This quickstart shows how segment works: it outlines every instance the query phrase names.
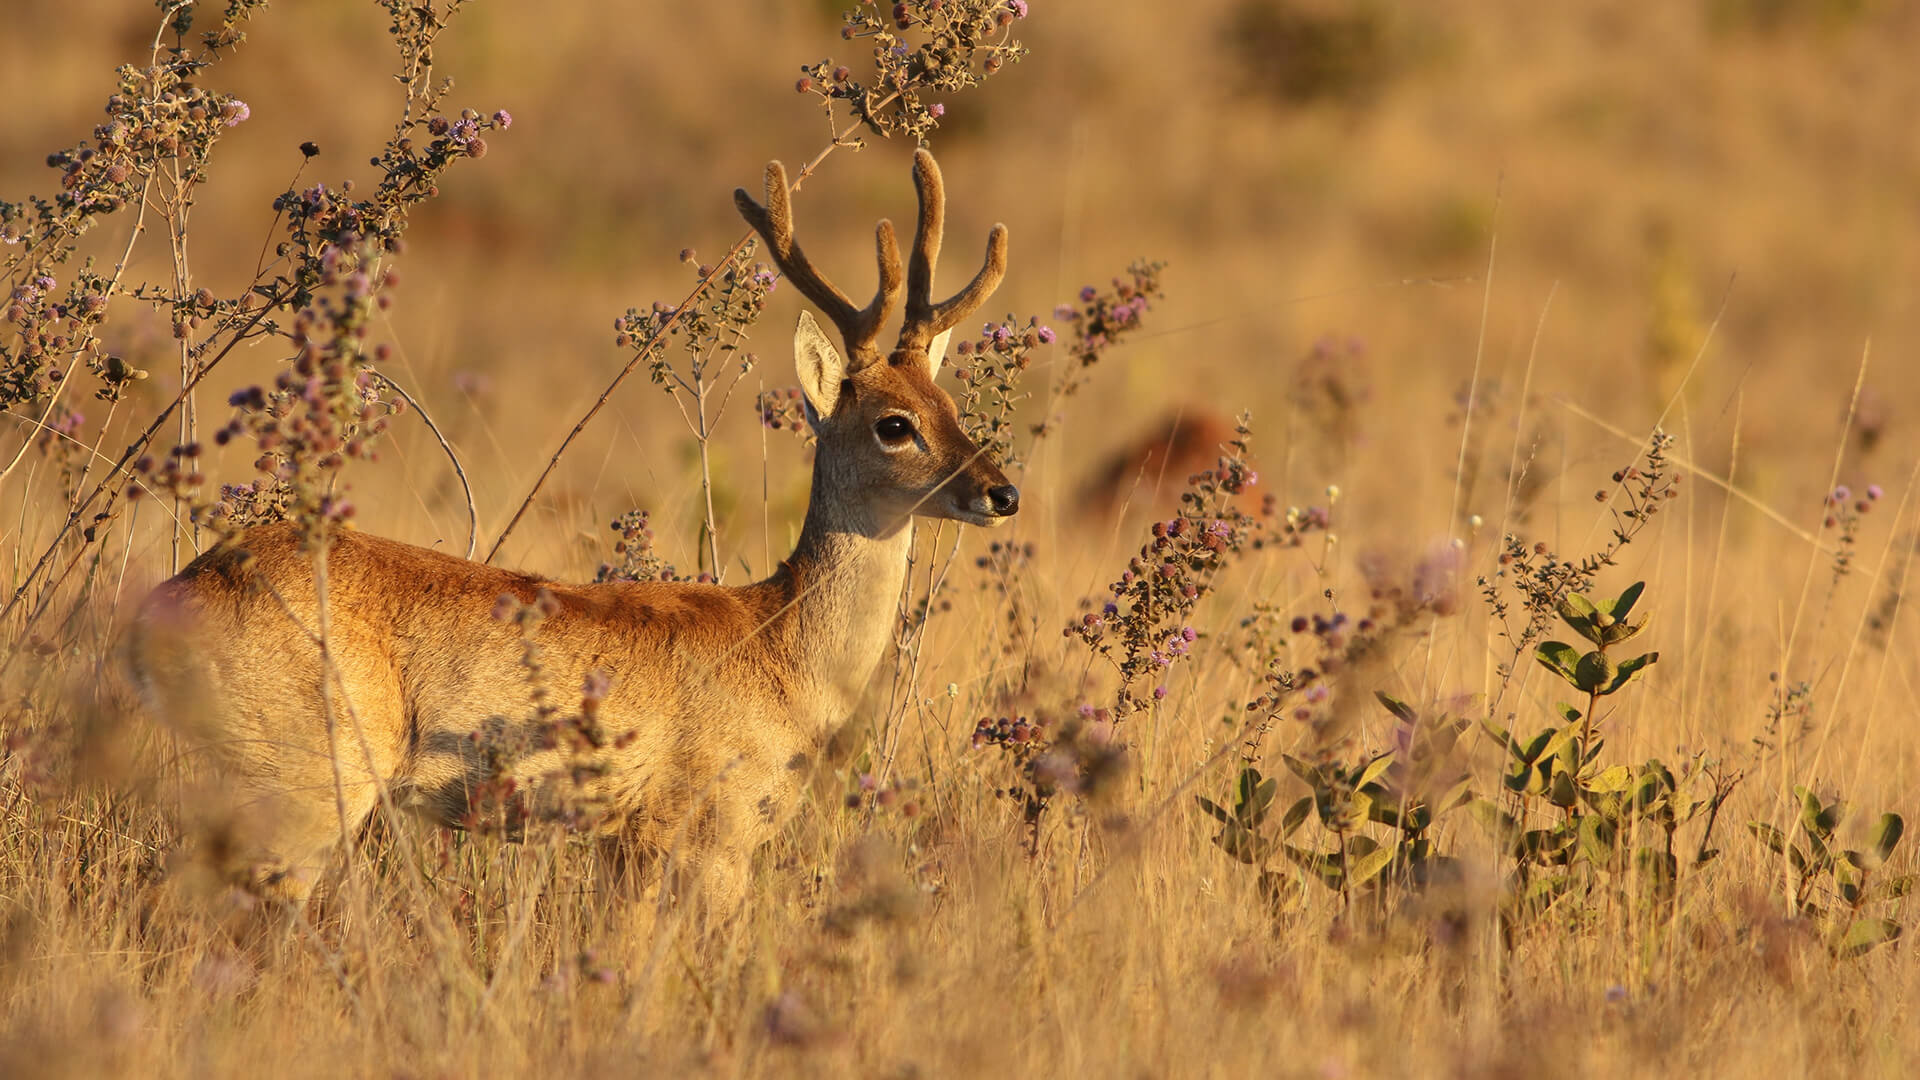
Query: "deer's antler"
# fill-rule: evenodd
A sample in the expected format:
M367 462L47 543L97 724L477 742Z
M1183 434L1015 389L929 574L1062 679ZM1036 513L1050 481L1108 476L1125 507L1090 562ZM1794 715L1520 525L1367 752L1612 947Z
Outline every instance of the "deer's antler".
M874 343L899 296L902 270L892 222L882 219L875 230L879 283L872 303L857 310L849 298L816 269L795 240L787 174L778 160L768 164L765 176L766 206L759 205L744 188L737 188L733 197L742 216L765 240L780 271L838 327L849 351L849 369L862 367L878 358Z
M1007 268L1007 228L1002 224L995 224L990 232L983 265L968 285L945 301L936 304L931 301L932 273L941 248L944 224L944 190L940 172L930 152L919 148L915 153L914 174L919 200L919 216L908 268L905 319L899 341L900 349L926 349L936 335L944 332L978 309L999 285Z

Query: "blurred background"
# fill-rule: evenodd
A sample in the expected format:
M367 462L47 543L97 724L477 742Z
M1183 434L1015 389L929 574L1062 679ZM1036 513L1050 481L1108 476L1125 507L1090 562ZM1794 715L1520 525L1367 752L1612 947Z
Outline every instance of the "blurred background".
M1418 533L1446 535L1450 512L1499 514L1502 476L1454 478L1469 383L1478 365L1475 418L1503 468L1516 429L1547 481L1589 490L1633 448L1560 403L1564 400L1638 439L1665 409L1687 457L1724 471L1738 426L1740 481L1805 524L1823 489L1864 348L1872 346L1846 477L1863 484L1910 462L1920 145L1910 129L1920 98L1915 5L1897 0L1675 0L1669 4L1213 0L1162 6L1038 0L1016 30L1033 55L954 101L932 141L950 186L946 281L971 273L990 222L1010 225L1013 270L989 310L1039 316L1142 256L1167 260L1166 298L1065 414L1062 436L1035 459L1022 529L1057 536L1103 456L1162 427L1167 414L1255 414L1256 450L1284 502L1338 481L1359 506L1389 506ZM826 144L819 102L792 89L799 67L829 57L864 71L861 43L841 41L838 1L663 5L609 0L589 5L473 3L440 41L439 70L457 80L447 106L510 110L515 122L415 217L389 333L402 358L392 369L444 426L474 476L484 539L497 532L559 440L630 354L613 345L615 316L683 296L692 279L679 250L717 256L743 232L728 195L775 157L797 165ZM369 3L276 4L208 82L249 102L253 115L221 143L191 221L197 278L225 296L244 286L307 139L322 147L299 181L373 180L367 161L399 112L383 13ZM612 514L647 506L668 556L692 565L698 492L679 415L640 374L570 454L505 558L557 574L590 570ZM0 131L0 198L51 191L45 153L75 143L97 122L117 64L143 60L158 17L150 4L110 0L9 0L9 36L35 46L0 70L10 116ZM850 293L871 289L871 221L912 217L908 143L870 138L865 152L835 154L795 203L804 244ZM452 477L425 432L403 423L383 466L356 479L365 527L421 541L459 538L466 526ZM761 572L761 433L750 400L730 408L720 442L723 560ZM787 432L772 432L764 453L774 532L796 527L807 465ZM792 384L789 336L800 298L781 289L750 346L765 359L746 389ZM116 347L153 360L149 395L170 395L167 328L124 304L107 334ZM265 345L214 396L268 372L280 356ZM210 459L215 480L247 480L249 453ZM163 280L164 244L151 244L133 279ZM95 236L102 250L125 239L118 220ZM1720 312L1701 365L1675 395Z

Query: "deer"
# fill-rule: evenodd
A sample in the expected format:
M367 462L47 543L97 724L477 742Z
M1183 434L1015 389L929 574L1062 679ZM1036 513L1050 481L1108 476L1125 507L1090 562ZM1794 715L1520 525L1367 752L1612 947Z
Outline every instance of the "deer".
M891 644L917 516L998 527L1018 513L1020 492L962 429L955 400L934 382L950 332L995 292L1007 269L1007 228L992 226L982 267L960 291L937 303L930 294L944 229L945 187L933 156L921 148L912 159L919 214L904 277L892 223L881 219L875 233L879 283L872 301L860 308L818 270L796 241L787 172L777 160L766 166L764 205L739 188L734 201L785 277L838 329L844 354L804 310L795 330L796 371L816 445L808 507L792 553L765 579L749 585L663 581L565 584L349 529L336 532L326 552L326 624L321 624L314 558L289 523L258 527L198 557L144 600L129 636L133 676L150 708L212 760L228 798L256 823L245 856L248 889L289 903L305 903L341 844L385 801L442 826L472 826L480 792L500 790L503 768L527 815L557 806L568 751L549 742L503 765L476 732L529 734L529 683L522 648L531 639L554 694L599 683L595 719L608 737L589 785L602 814L585 826L640 857L653 881L665 863L715 911L739 905L750 879L750 857L798 808L823 745L851 716ZM534 625L496 618L507 597L545 613ZM880 333L904 295L904 322L892 349L883 353ZM325 662L315 625L330 625Z

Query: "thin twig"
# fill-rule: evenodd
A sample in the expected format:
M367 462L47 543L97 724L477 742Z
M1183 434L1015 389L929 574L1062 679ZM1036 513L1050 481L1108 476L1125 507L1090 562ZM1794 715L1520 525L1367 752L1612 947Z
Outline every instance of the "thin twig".
M477 547L477 508L468 477L460 460L443 433L416 399L390 377L378 371L370 371L372 375L406 401L434 436L446 454L460 482L463 491L469 522L469 535L464 558L472 559Z

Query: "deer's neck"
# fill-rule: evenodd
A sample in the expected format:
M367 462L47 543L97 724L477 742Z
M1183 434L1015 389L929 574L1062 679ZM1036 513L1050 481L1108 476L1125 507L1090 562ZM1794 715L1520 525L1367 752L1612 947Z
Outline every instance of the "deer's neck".
M795 632L787 636L793 665L822 696L813 720L830 729L850 715L892 642L899 598L911 554L912 519L879 522L853 491L843 489L828 472L816 467L806 520L786 569Z

